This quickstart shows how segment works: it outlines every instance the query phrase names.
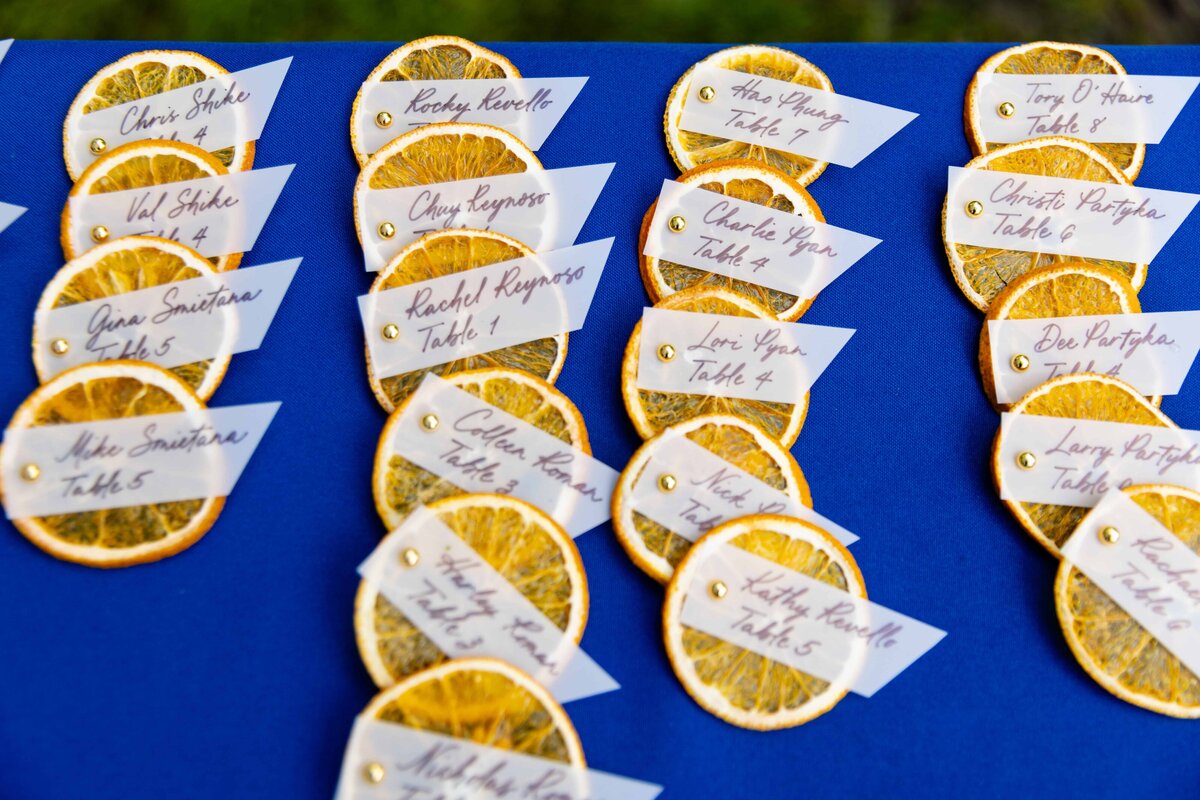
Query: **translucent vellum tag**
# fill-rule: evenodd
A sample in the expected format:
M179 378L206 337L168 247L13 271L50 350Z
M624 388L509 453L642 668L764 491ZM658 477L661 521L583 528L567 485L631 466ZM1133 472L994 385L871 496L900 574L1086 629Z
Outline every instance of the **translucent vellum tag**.
M1121 491L1109 491L1082 521L1062 547L1062 556L1084 574L1192 671L1200 673L1200 591L1196 576L1200 576L1200 558L1179 538ZM1101 532L1109 527L1117 529L1116 537L1101 538Z
M509 494L537 506L557 521L574 538L611 518L611 496L619 474L596 459L528 423L430 373L405 406L388 447L397 454L466 491ZM430 413L436 414L440 424L431 432L420 423Z
M481 267L359 297L359 307L374 374L383 378L579 329L583 324L614 239L610 238L559 250Z
M66 143L76 164L84 168L98 157L92 152L91 143L99 137L106 143L105 151L128 142L149 139L167 139L194 145L208 151L214 151L259 139L292 59L290 57L229 74L222 74L194 84L69 118L66 133Z
M797 518L813 523L847 545L859 540L856 535L694 442L685 435L668 433L661 439L633 487L630 500L633 509L692 542L726 520L754 514L779 514ZM666 492L658 484L658 477L665 473L677 478L676 489Z
M987 322L997 403L1012 403L1043 382L1060 375L1081 372L1101 373L1119 377L1145 395L1169 395L1178 393L1200 348L1200 311L1184 311L1015 320L991 320ZM1013 364L1016 356L1024 356L1029 365L1020 370Z
M0 232L2 232L17 219L24 214L27 209L6 203L0 202Z
M394 189L367 189L356 194L355 208L367 270L378 271L409 243L428 233L448 228L469 228L489 230L510 236L539 252L565 248L573 244L615 165L600 164L560 169L536 170L492 177ZM394 234L388 239L379 234L384 222L394 227Z
M1003 413L999 451L1001 497L1006 500L1084 507L1093 507L1108 490L1144 483L1166 483L1200 489L1200 432L1174 428L1033 415ZM1033 466L1023 467L1018 459L1030 464L1029 454L1033 457Z
M948 241L959 244L1145 263L1150 262L1193 209L1200 195L1081 180L950 167L946 223ZM980 214L972 217L967 205L981 203Z
M946 636L943 631L726 543L722 545L697 566L683 603L681 623L869 698ZM719 599L709 589L718 580L728 589Z
M637 382L641 389L795 403L806 393L855 332L851 329L772 321L752 318L647 308L643 312ZM668 344L675 354L669 360L661 355Z
M360 716L356 720L345 754L335 800L653 800L663 791L661 786L482 744Z
M671 180L664 180L644 248L645 255L731 277L804 298L813 297L882 241L821 222ZM687 226L679 233L668 226L669 220L682 216Z
M711 135L787 152L852 168L916 117L914 113L795 83L714 67L700 67L693 72L679 125L682 130ZM702 88L713 92L710 101L701 99Z
M39 312L36 317L41 352L36 358L54 375L78 364L115 359L135 359L170 368L258 348L300 263L300 258L276 263L210 275ZM66 343L67 350L60 355L52 346L57 342Z
M294 166L288 165L107 193L81 195L70 199L72 224L69 234L79 253L91 248L93 228L99 224L108 228L110 238L132 235L152 235L174 240L191 247L207 258L246 252L252 248Z
M506 129L533 150L539 150L586 83L587 77L544 78L374 81L364 83L355 123L359 147L366 153L373 153L410 128L437 122L483 123ZM379 113L391 114L393 122L381 128L377 121Z
M545 686L562 703L620 689L619 685L496 569L422 505L392 532L359 568L361 577L380 592L451 658L474 656L494 657L514 665ZM411 567L399 557L402 551L415 550L418 560Z
M0 454L6 516L13 519L228 496L281 404L274 402L78 423L7 429Z
M1200 78L1190 77L1143 75L1083 75L1007 74L992 72L977 75L980 133L987 142L1010 143L1045 136L1065 136L1096 143L1128 142L1154 144L1159 143L1200 82ZM1005 117L998 109L1011 103L1012 113Z

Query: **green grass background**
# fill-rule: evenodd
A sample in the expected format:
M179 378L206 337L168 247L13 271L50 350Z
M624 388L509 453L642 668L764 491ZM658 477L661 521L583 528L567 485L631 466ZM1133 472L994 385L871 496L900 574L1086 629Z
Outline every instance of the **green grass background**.
M234 41L291 40L377 40L402 41L434 33L452 33L478 40L608 40L715 42L830 41L1021 41L1046 38L1095 43L1200 43L1200 0L907 0L645 0L641 2L533 0L201 0L0 0L0 38L113 39L168 39Z

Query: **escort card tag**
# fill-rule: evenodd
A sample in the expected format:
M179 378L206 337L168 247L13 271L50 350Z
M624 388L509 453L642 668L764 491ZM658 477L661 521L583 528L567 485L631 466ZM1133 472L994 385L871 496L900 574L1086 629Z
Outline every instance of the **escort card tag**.
M670 180L664 180L643 253L648 256L716 273L804 298L814 296L882 241L810 219ZM679 233L667 225L669 220L680 216L689 224Z
M100 194L88 194L70 198L73 224L68 234L79 252L84 252L92 246L91 230L99 224L108 228L110 239L130 235L152 235L174 240L191 247L207 258L250 251L295 165L288 165Z
M652 308L644 308L641 332L637 384L640 389L751 399L773 402L795 403L806 393L855 332L850 329ZM659 357L659 350L664 345L672 345L676 355L668 361Z
M682 434L673 435L669 433L662 438L634 484L630 499L633 509L693 543L702 535L727 520L754 514L778 514L798 518L818 526L847 546L859 539L856 535L732 464ZM677 478L676 488L668 493L660 488L657 477L665 472Z
M862 696L870 697L946 636L943 631L726 543L697 566L683 601L681 623L773 660L847 688ZM708 590L715 580L724 584L729 590L718 598Z
M946 225L947 239L953 243L1034 252L1118 260L1135 263L1149 263L1193 209L1200 195L1080 180L950 167ZM973 218L966 207L973 202L982 204L982 212Z
M977 75L980 133L987 142L1010 143L1045 136L1065 136L1096 143L1126 142L1152 144L1159 143L1200 82L1200 78L1146 75L1065 75L1003 74L992 72ZM996 110L1006 103L1013 105L1013 113L1006 117Z
M77 116L68 117L65 140L74 162L82 169L97 159L90 144L99 137L106 144L101 153L128 142L147 139L166 139L194 145L208 151L214 151L259 139L292 59L290 57L233 73L217 75L201 82Z
M653 800L661 794L663 787L588 768L570 766L560 762L359 716L356 720L345 754L335 800Z
M18 206L0 202L0 232L2 232L18 218L25 213L26 209Z
M0 452L0 473L3 477L5 511L8 518L14 519L217 497L229 495L279 407L276 402L134 417L6 430ZM22 479L22 471L31 464L37 467L35 480Z
M1187 545L1123 492L1111 490L1082 521L1062 548L1062 556L1080 570L1107 595L1193 672L1200 671L1200 559ZM1115 528L1119 536L1102 538L1100 532L1109 527Z
M410 128L437 122L482 123L505 129L516 136L531 149L538 151L587 82L587 77L559 77L550 78L371 81L363 84L355 121L358 146L367 154L373 153ZM389 114L394 122L382 128L377 121L380 113Z
M462 390L429 372L403 409L388 449L468 492L509 494L532 504L546 512L574 538L611 518L611 497L619 475L608 466L550 434ZM433 412L441 422L433 432L422 426L422 419Z
M715 67L699 67L692 74L680 121L680 129L748 143L849 167L853 167L915 118L917 114L823 90L788 82ZM701 89L711 88L715 93L708 102L700 98Z
M1084 372L1102 373L1120 378L1145 395L1169 395L1178 393L1200 348L1200 311L1183 311L1014 320L991 320L987 321L997 402L1004 404L1016 402L1029 391L1049 379L1065 374ZM1028 366L1020 371L1012 362L1018 355L1028 358Z
M364 581L379 591L450 658L477 656L494 657L514 665L545 686L562 703L620 689L618 684L495 568L422 505L385 539L358 569ZM414 549L420 558L411 567L400 558L401 550Z
M491 230L514 238L540 253L572 246L615 165L610 163L550 170L535 170L499 176L393 189L364 189L355 193L355 209L367 270L378 271L407 245L427 233L448 228L469 228ZM385 222L392 226L394 233L389 239L380 235L380 228Z
M1200 489L1200 432L1175 428L1020 414L1003 413L999 446L1001 498L1005 500L1083 507L1093 507L1107 491L1136 484L1165 483ZM1025 454L1031 454L1034 460L1033 467L1023 468L1017 459Z
M34 356L49 369L46 378L79 364L116 359L135 359L170 368L258 348L302 259L292 260L194 278L39 312L35 315L41 353ZM60 341L67 343L67 350L60 355L51 345Z
M582 328L613 240L609 238L542 254L494 264L358 297L370 360L376 375L383 378L567 332Z

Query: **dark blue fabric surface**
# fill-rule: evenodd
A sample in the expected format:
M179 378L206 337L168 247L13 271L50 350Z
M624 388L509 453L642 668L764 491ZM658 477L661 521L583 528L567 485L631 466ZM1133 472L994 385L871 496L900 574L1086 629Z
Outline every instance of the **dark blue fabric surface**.
M666 785L666 799L915 796L1195 797L1200 781L1200 727L1127 706L1096 686L1076 664L1063 641L1050 599L1055 563L1020 530L994 495L986 461L998 420L980 391L975 357L981 316L957 292L942 253L939 219L948 166L970 158L961 123L963 91L976 66L999 47L987 45L823 45L791 46L827 72L838 92L919 112L921 116L853 170L833 166L810 188L831 223L884 239L881 245L819 296L804 321L859 329L813 391L810 415L794 450L810 482L817 509L863 537L853 548L873 599L950 631L943 642L870 701L853 696L807 727L766 734L735 729L706 714L687 697L668 667L660 641L661 588L632 567L606 524L579 539L594 599L584 647L624 685L622 691L570 704L590 765ZM356 653L351 623L356 566L384 533L372 506L369 479L375 442L385 417L367 389L355 297L368 287L350 216L355 164L348 142L348 114L357 86L390 44L189 45L235 70L292 54L296 58L259 146L256 166L298 164L247 265L300 256L305 259L262 350L236 357L214 405L282 399L283 407L212 532L191 550L155 565L106 573L55 561L0 522L0 797L9 800L329 798L352 720L374 692ZM528 76L590 75L589 83L540 153L547 167L616 161L616 168L579 240L617 237L585 331L574 334L559 386L582 408L597 456L619 470L639 442L621 407L618 378L622 348L646 301L635 262L638 225L663 178L676 175L662 139L663 102L677 75L716 47L615 44L497 45ZM61 156L61 119L78 88L98 69L141 44L16 42L0 67L0 199L31 209L0 237L0 417L5 420L36 384L29 348L32 312L44 284L62 263L57 220L69 187ZM1193 215L1153 263L1141 300L1148 311L1200 308L1200 215ZM1200 191L1200 101L1193 99L1162 145L1150 147L1139 185ZM1131 73L1200 74L1200 47L1114 48ZM1195 379L1162 408L1184 427L1200 428Z

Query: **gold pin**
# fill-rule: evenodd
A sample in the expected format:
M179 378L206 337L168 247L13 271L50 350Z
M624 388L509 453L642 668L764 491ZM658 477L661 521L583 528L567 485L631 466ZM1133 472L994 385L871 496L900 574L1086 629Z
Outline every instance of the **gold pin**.
M41 475L40 467L36 464L32 463L28 463L21 468L20 475L22 479L28 482L36 481Z
M715 89L711 86L702 86L698 93L698 97L701 101L706 103L711 102L715 99L716 93Z
M375 120L378 128L385 128L391 126L393 119L392 115L386 111L382 111L377 114Z
M683 232L687 226L687 221L682 215L672 215L668 221L668 227L670 231L677 233Z
M387 323L382 329L382 335L385 340L393 341L400 337L400 329L395 323Z
M1023 372L1029 369L1031 362L1028 356L1024 354L1017 354L1012 357L1011 364L1013 370L1019 372Z
M1016 462L1021 469L1028 470L1033 469L1037 462L1036 456L1032 452L1026 451L1022 451L1016 458Z
M971 218L976 218L982 215L984 211L984 206L979 200L972 200L967 203L965 207L966 212Z
M408 567L416 566L420 560L420 553L412 547L403 549L400 555L400 559L403 564Z
M62 356L68 353L69 349L69 342L63 338L57 338L51 341L50 347L51 353L57 356Z
M385 239L390 239L396 234L396 227L391 223L385 221L379 225L378 232L381 237Z
M110 233L107 227L103 225L97 225L91 229L91 237L94 242L99 243L106 241L109 237Z
M107 148L107 143L103 138L97 137L90 142L89 147L90 152L95 155L101 155Z
M663 344L658 348L657 353L659 359L664 362L670 362L676 357L676 350L672 344Z
M1120 538L1120 533L1118 529L1112 526L1105 526L1098 533L1098 537L1103 543L1111 545L1116 543Z
M364 779L371 784L378 784L382 782L385 776L385 771L383 766L377 762L371 762L364 766L363 773Z
M710 595L715 599L720 600L726 597L728 593L728 586L723 581L715 580L709 584L708 590Z
M668 493L674 491L677 486L677 480L675 476L668 473L664 473L658 477L658 485L661 491Z
M428 413L421 418L421 425L423 429L429 432L435 431L440 426L440 420L434 413Z
M1006 101L998 105L997 112L1001 117L1008 118L1012 117L1015 113L1015 106L1012 102Z

